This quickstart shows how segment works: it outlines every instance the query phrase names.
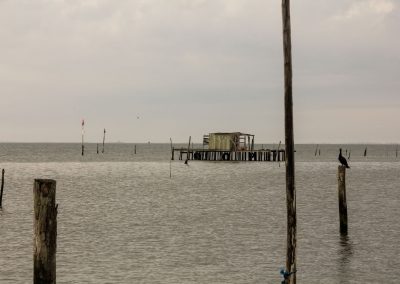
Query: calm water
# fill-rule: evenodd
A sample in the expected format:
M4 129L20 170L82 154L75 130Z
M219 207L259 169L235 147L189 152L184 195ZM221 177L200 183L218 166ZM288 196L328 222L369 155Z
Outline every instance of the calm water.
M105 154L96 155L96 144L88 144L86 157L80 157L80 144L0 144L0 168L6 168L4 206L0 213L0 283L32 283L32 212L33 208L32 189L34 178L52 178L57 180L57 201L59 205L58 227L57 283L280 283L279 270L285 263L286 224L285 177L284 164L261 162L227 163L192 161L188 167L181 161L172 161L172 179L170 179L169 144L139 144L135 156L133 144L108 144ZM368 145L368 156L363 158L364 145L342 145L343 149L351 150L350 169L347 173L347 196L349 220L349 238L341 238L339 232L336 177L338 145L321 145L321 156L314 156L315 145L296 145L296 173L298 228L298 283L400 283L400 158L395 157L395 145Z

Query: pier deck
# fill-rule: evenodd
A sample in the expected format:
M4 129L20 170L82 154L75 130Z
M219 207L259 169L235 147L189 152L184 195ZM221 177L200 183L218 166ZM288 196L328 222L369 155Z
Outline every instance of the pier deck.
M228 150L201 149L193 149L181 148L172 148L172 155L171 159L174 160L176 151L179 156L179 160L182 160L184 156L188 160L220 161L267 161L272 162L281 161L285 161L285 150L282 149L278 150L263 149L255 150L227 151Z

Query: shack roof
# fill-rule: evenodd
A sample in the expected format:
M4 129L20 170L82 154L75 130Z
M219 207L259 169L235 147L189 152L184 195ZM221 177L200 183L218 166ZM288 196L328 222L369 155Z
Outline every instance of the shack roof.
M233 135L231 134L242 136L255 136L252 134L248 134L240 132L213 132L215 133L211 133L209 134L220 135Z

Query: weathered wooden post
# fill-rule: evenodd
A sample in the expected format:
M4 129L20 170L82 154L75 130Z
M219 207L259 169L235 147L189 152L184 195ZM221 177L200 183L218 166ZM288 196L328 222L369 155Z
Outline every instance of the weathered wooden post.
M97 144L97 154L99 154L99 150L98 143Z
M34 253L33 257L34 267L33 284L50 284L56 283L56 248L57 226L57 205L55 204L56 192L56 181L47 179L35 179L33 191L34 195Z
M338 195L339 207L340 229L340 233L343 234L347 234L348 230L347 206L346 197L346 185L345 181L346 171L346 167L341 165L339 166L338 167Z
M2 170L1 182L0 197L0 209L2 206L3 191L4 187L4 177L5 171L3 168Z
M134 154L136 154L137 153L136 148L136 143L134 146Z
M84 154L84 119L82 119L82 139L81 152L82 157Z
M185 164L187 164L190 157L189 155L190 147L191 140L191 136L189 136L189 140L187 150L187 157L185 161Z
M170 138L170 142L171 152L171 160L174 160L174 149L172 141L172 138Z
M102 152L103 153L104 153L105 139L106 130L104 127L103 137Z
M171 166L172 162L171 162L174 158L174 151L172 142L172 138L170 138L171 154L172 155L170 161L169 160L170 164L170 178L172 178L172 164Z
M286 161L286 190L287 212L287 244L286 267L287 273L289 274L286 280L287 284L295 284L296 282L296 229L297 222L296 211L295 171L294 150L293 119L292 77L292 66L291 43L290 5L290 0L282 0L283 41L284 65L284 85L285 117L285 139Z

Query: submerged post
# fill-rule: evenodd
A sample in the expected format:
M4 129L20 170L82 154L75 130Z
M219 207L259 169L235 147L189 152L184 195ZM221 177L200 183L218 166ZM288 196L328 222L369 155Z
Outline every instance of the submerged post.
M134 146L134 154L136 154L137 153L136 148L136 143Z
M3 168L2 170L1 182L0 197L0 209L2 206L3 191L4 187L4 177L5 171Z
M341 165L338 168L338 195L339 207L340 229L340 233L343 234L347 234L348 230L347 206L346 197L346 185L345 181L346 171L346 167Z
M292 87L292 66L291 43L290 5L290 0L282 0L283 41L284 63L284 80L285 122L285 139L286 161L286 190L287 212L287 243L286 270L289 276L284 280L289 284L296 284L296 221L296 205L295 182L294 140L293 129L293 110Z
M56 181L47 179L35 179L33 191L34 195L34 253L33 257L34 267L33 284L49 284L56 283L56 248L57 226L57 205L55 204L56 190Z

